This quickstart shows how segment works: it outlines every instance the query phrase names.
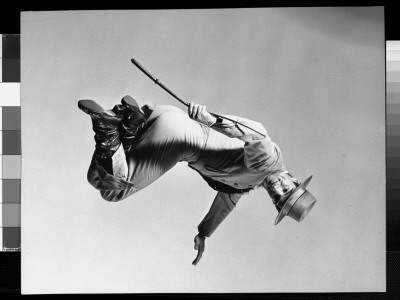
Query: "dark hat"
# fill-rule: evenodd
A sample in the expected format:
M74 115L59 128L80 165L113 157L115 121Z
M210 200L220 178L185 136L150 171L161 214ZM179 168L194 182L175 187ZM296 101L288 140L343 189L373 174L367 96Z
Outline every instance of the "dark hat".
M306 190L307 185L308 185L312 178L312 174L292 192L284 201L282 205L278 215L275 221L275 226L287 215L292 218L299 222L305 218L316 202L316 198L312 194Z

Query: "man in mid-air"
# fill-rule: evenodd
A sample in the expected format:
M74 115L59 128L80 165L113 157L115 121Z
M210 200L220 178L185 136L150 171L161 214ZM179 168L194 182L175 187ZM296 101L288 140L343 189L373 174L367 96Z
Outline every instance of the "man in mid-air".
M274 224L278 224L286 214L297 221L302 221L317 201L306 189L312 175L302 183L290 174L283 163L281 150L271 139L262 124L244 118L229 116L230 121L212 115L206 110L206 106L190 103L187 113L173 106L163 105L152 107L145 105L141 107L131 96L125 96L112 110L105 110L93 100L79 100L78 107L91 116L96 145L87 176L89 183L98 190L105 200L114 202L122 200L136 193L149 185L181 161L187 162L189 167L198 172L217 193L209 211L198 226L198 232L194 240L197 256L193 262L195 266L202 257L205 245L205 237L209 237L233 209L241 197L257 188L262 187L267 191L279 213ZM243 124L256 130L250 130Z

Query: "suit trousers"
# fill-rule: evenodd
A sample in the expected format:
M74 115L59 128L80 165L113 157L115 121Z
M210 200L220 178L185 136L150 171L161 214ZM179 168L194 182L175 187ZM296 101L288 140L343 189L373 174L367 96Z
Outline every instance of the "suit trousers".
M124 152L122 144L112 158L112 164L113 174L106 172L104 168L93 158L89 167L87 178L90 184L98 190L104 199L113 202L122 200L148 186L159 178L179 162L184 161L191 163L195 163L199 158L203 149L204 149L210 132L210 128L189 118L187 113L173 106L165 105L155 106L143 129L134 140L132 148L129 152Z

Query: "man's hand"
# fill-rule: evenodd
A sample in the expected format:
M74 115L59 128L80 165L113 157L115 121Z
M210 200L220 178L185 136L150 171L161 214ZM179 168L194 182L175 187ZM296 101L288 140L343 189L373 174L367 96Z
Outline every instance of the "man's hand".
M200 260L204 251L205 247L205 237L199 233L199 234L196 235L194 239L194 244L195 242L194 249L199 251L198 252L196 259L191 263L194 265L196 265Z
M210 126L215 123L216 119L216 118L211 115L206 109L206 105L202 105L196 104L192 102L189 106L188 111L189 117L205 125Z

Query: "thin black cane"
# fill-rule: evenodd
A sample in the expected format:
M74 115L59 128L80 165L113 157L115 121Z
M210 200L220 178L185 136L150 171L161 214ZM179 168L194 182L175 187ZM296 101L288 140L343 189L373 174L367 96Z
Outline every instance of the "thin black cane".
M176 99L183 104L188 107L189 107L189 103L181 99L175 94L165 86L156 78L149 73L139 62L132 58L131 61L134 65L138 68L153 81L167 92ZM259 134L264 137L266 137L267 136L254 129L240 122L233 120L229 118L228 117L213 113L210 112L211 115L217 118L222 118L232 122L236 125L240 125L249 129Z

